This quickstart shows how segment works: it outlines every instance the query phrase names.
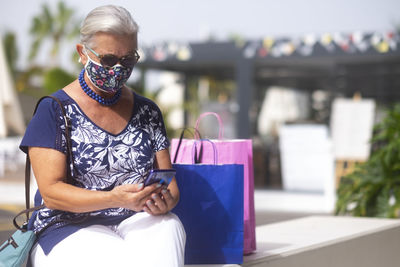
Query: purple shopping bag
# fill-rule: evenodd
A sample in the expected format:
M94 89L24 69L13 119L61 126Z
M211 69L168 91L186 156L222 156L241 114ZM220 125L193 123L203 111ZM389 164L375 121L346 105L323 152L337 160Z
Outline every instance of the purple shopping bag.
M253 164L252 139L223 139L223 125L219 115L215 113L208 112L200 115L196 123L195 130L198 131L199 124L202 118L209 115L213 115L218 119L219 125L219 135L218 139L212 141L216 146L218 153L218 162L221 164L244 164L244 219L244 254L249 254L256 250L255 223L254 196L254 173ZM193 139L180 139L171 139L171 159L176 159L176 163L182 163L191 164L193 159L192 154L192 150L195 140ZM199 157L199 161L203 163L213 163L214 155L213 147L206 142L202 142L202 146L201 153L198 149ZM179 151L177 151L178 145L179 147Z

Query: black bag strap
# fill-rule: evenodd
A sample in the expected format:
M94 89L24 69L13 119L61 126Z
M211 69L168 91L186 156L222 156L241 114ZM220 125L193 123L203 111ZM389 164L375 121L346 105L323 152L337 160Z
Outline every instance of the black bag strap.
M191 129L187 127L185 128L183 128L181 133L180 136L179 140L174 157L173 162L174 163L176 163L178 154L182 143L182 141L184 137L185 131L186 131L190 132L193 136L197 136L189 130ZM200 145L199 157L198 155L197 157L197 149L195 152L195 163L199 163L201 159L202 155L202 145ZM201 140L201 135L199 131L195 128L193 128L196 132L197 133L200 140Z
M35 114L39 105L43 99L47 98L51 98L57 102L60 108L63 117L65 128L65 134L67 154L68 156L67 162L70 162L70 168L67 168L67 183L72 183L72 178L74 166L73 161L72 147L71 143L70 132L71 127L70 122L66 114L64 107L59 99L53 96L45 96L39 99L34 110L33 115ZM13 222L14 226L18 229L22 231L26 231L26 223L22 226L18 225L16 220L20 215L25 214L26 216L26 222L28 222L30 213L41 209L45 207L45 204L31 208L30 207L30 191L31 169L31 165L30 160L28 152L26 156L25 175L25 203L26 209L20 212L14 217ZM56 222L50 224L58 223Z

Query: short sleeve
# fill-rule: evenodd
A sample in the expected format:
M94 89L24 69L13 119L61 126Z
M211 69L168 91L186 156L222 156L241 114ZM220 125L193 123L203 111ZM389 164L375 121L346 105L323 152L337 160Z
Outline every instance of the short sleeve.
M161 110L159 108L155 103L153 107L154 108L152 114L151 126L153 127L154 139L153 138L154 146L153 146L155 153L164 149L168 149L170 145L170 142L167 135L166 129Z
M39 147L50 148L55 149L65 154L65 149L62 142L63 138L62 122L58 114L61 114L57 103L53 100L49 98L44 98L40 103L38 107L36 112L28 125L25 133L20 145L20 149L27 154L28 147Z

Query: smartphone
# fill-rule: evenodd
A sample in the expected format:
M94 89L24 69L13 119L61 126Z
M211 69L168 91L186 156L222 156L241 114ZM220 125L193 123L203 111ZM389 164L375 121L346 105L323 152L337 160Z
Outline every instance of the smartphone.
M144 186L147 186L156 183L158 183L162 185L169 185L169 184L176 173L176 170L174 169L154 169L150 170L149 174L144 183Z

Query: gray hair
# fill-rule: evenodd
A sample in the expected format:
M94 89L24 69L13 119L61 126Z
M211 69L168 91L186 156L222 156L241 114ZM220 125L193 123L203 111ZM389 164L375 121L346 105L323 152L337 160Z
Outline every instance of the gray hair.
M103 32L115 34L120 35L130 35L134 36L138 31L139 28L137 24L133 19L129 11L122 7L113 5L104 5L106 6L101 6L94 9L89 13L83 22L80 31L80 37L81 43L90 47L92 44L92 39L95 34L99 32Z

